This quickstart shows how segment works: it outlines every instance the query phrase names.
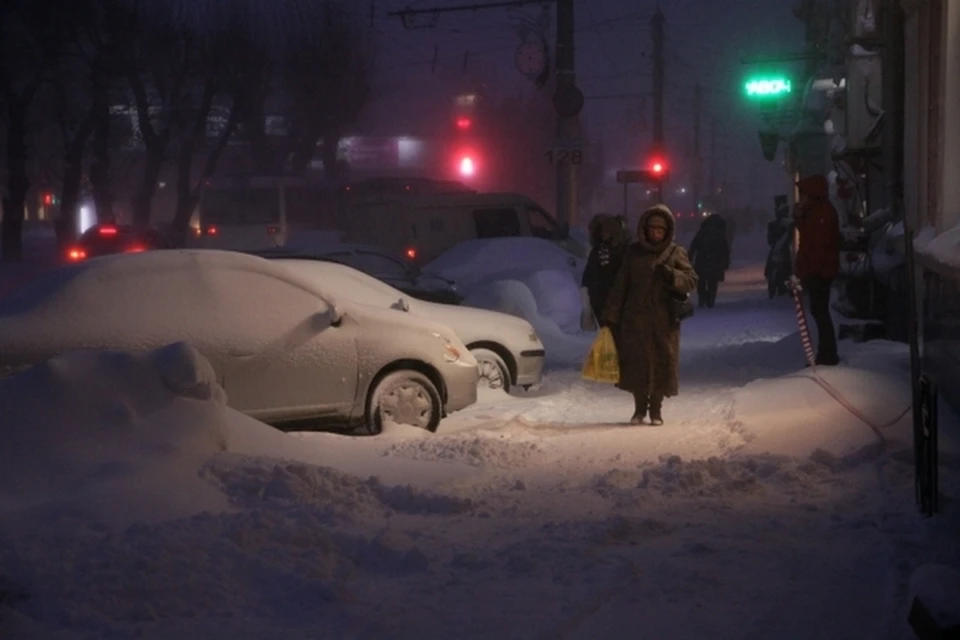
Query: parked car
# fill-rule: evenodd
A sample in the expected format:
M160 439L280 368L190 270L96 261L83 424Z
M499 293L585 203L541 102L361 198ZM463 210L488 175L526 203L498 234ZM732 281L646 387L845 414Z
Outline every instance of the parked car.
M476 402L479 371L473 355L448 327L424 318L355 304L273 262L246 254L213 250L174 250L102 257L49 272L0 302L0 371L12 372L66 351L90 347L141 351L185 340L210 359L233 408L270 423L339 424L378 434L385 419L435 430L443 416Z
M413 316L433 319L450 327L473 354L480 366L480 383L486 386L508 390L514 385L527 388L540 382L545 358L545 349L531 324L524 319L494 311L461 306L453 306L409 299L400 291L349 266L316 260L282 258L275 261L302 277L322 286L337 298L407 313Z
M454 281L428 270L422 269L412 262L370 246L349 244L332 244L328 247L297 247L296 245L275 250L258 251L254 254L266 257L301 257L340 263L357 269L403 292L408 296L425 301L456 305L461 303L463 299Z
M135 227L131 225L120 225L107 223L93 225L82 234L77 241L68 248L65 256L68 262L77 262L104 255L123 253L137 253L157 249L165 249L173 247L166 237L156 229Z

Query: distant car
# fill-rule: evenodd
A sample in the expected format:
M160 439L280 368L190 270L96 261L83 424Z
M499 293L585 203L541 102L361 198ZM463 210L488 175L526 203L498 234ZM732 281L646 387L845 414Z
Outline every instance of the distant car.
M531 324L524 319L494 311L469 307L444 305L425 301L407 299L402 292L351 267L339 264L308 259L275 259L275 261L302 277L321 285L339 299L405 312L418 317L429 318L450 327L458 337L472 352L480 367L480 383L488 387L508 390L514 385L527 388L540 382L545 358L545 349Z
M415 264L375 248L362 245L344 244L332 244L328 247L299 248L295 246L286 248L253 252L257 255L271 258L282 257L308 258L347 265L365 273L403 292L410 297L430 302L453 305L461 304L463 298L454 281L427 270L423 270Z
M67 249L66 258L68 262L78 262L99 256L122 253L137 253L157 249L166 249L172 246L164 235L155 229L149 228L140 228L129 225L121 225L104 223L92 226L80 236L76 242Z
M330 422L378 433L386 419L434 431L444 415L476 402L479 370L473 355L447 326L420 317L354 304L270 261L244 254L206 249L162 251L100 257L50 272L0 301L0 373L10 373L68 350L100 348L142 351L177 342L189 342L211 361L231 407L267 422L304 424Z

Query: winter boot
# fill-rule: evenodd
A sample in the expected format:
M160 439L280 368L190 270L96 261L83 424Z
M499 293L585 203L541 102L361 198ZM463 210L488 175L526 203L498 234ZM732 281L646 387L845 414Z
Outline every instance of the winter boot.
M632 425L638 425L643 424L643 421L646 415L648 400L646 396L637 394L634 394L635 404L635 411L630 423Z
M650 424L654 426L660 426L664 424L662 416L662 398L655 397L650 399L649 408L650 420Z

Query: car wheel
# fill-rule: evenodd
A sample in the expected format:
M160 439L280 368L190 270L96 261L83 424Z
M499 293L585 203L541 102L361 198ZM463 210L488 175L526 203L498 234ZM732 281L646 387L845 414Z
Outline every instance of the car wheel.
M480 375L480 385L493 389L501 389L505 391L509 391L511 382L509 370L504 361L498 354L491 350L484 348L471 349L472 355L477 359Z
M394 422L419 427L435 433L442 416L442 407L439 393L428 377L416 371L404 370L389 373L378 382L371 395L366 418L366 432L372 435L381 433L385 422Z

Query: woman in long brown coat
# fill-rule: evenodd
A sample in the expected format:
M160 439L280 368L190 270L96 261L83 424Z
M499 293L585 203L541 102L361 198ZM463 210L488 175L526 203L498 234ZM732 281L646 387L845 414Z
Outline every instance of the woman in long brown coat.
M639 221L636 241L627 251L621 268L615 280L603 313L604 322L613 329L618 349L621 375L618 387L634 394L635 410L631 423L641 425L649 410L650 424L663 425L662 404L664 398L677 395L679 384L678 366L679 362L680 322L675 316L670 297L687 295L697 287L697 277L684 248L674 243L675 219L670 209L663 205L657 205L644 212Z

